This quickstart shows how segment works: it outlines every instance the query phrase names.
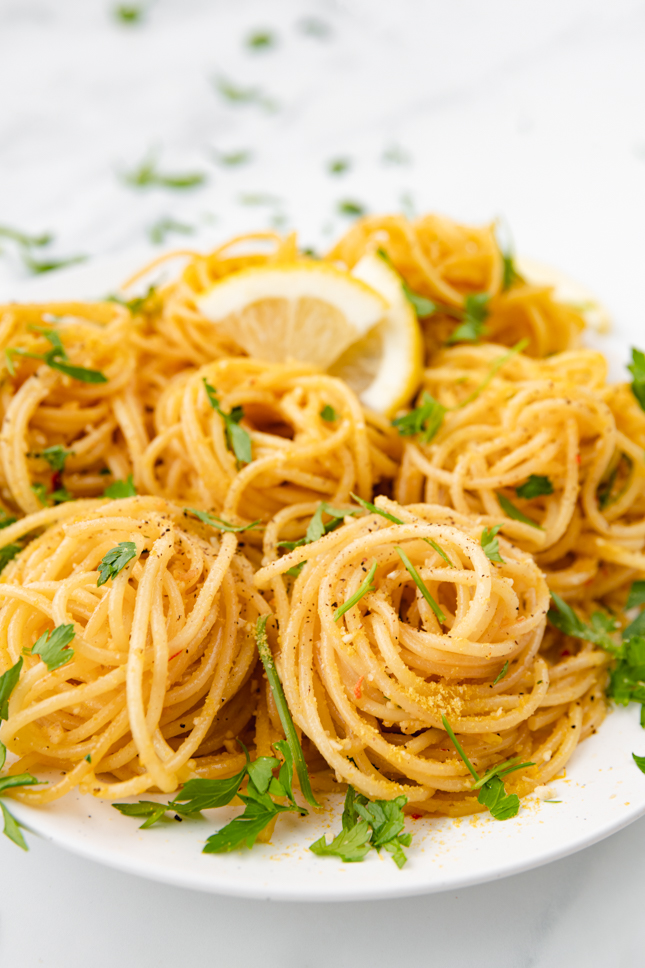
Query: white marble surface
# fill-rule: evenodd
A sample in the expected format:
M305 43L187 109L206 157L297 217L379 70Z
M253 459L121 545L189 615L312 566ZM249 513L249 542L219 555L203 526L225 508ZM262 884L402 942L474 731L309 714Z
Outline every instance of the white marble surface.
M146 234L160 218L171 217L197 230L165 241L206 247L235 232L279 223L299 230L305 243L323 248L347 223L335 210L340 199L358 200L374 211L399 208L403 196L419 210L433 209L473 222L504 214L521 251L561 266L595 289L613 311L617 331L645 343L642 289L645 258L645 5L635 0L452 0L235 0L150 0L142 24L124 27L113 20L108 0L0 0L0 224L35 233L51 230L57 239L38 257L86 254L92 258L131 252L133 264L158 251ZM626 968L642 964L642 866L645 861L645 819L601 844L537 871L453 894L391 902L300 906L220 899L152 884L80 860L32 837L28 856L0 840L0 963L5 968L149 967L191 963L292 968L434 964L545 968L602 964ZM181 193L155 188L138 192L122 184L117 173L135 166L154 145L164 171L204 171L207 184ZM22 298L30 284L17 247L1 240L0 298ZM279 104L276 110L224 101L212 83L217 75L259 90ZM279 37L274 49L252 53L243 42L251 30L267 27ZM251 150L250 163L230 169L214 161L218 152ZM313 16L330 27L326 39L304 34L297 24ZM349 173L332 177L325 168L330 158L351 158ZM395 144L405 151L406 163L387 163L382 154ZM250 194L263 204L242 204Z

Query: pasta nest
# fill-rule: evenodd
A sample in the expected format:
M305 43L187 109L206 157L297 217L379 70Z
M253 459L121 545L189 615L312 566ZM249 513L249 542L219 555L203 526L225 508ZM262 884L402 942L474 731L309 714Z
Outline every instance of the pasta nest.
M335 531L268 564L256 574L256 584L274 589L280 628L280 668L287 698L295 720L340 779L371 797L404 795L429 811L468 812L477 808L468 771L449 745L441 718L445 715L475 764L481 771L515 753L536 764L512 776L516 788L526 791L556 774L581 736L584 721L600 715L601 699L587 712L580 698L598 688L598 672L606 663L605 653L590 651L572 672L555 670L540 651L549 603L548 587L532 557L503 539L499 540L500 564L489 560L480 541L483 526L475 519L427 504L405 508L379 497L376 506L404 522L397 525L377 514L346 522ZM286 570L306 558L306 564L288 595L280 587ZM367 592L340 617L338 612L358 591L376 561L376 569ZM399 551L405 555L435 604L430 606ZM556 729L545 729L538 714L547 708L546 725L557 719Z
M81 501L33 514L8 528L2 538L12 541L44 527L4 571L0 585L0 659L6 668L23 658L24 668L10 701L8 721L2 724L2 741L20 757L16 768L49 767L68 772L46 789L17 791L17 795L31 804L55 800L78 784L82 791L110 799L139 794L151 788L169 792L194 772L195 756L222 750L221 759L227 761L226 741L239 733L255 711L250 678L256 659L253 630L257 616L268 608L253 586L251 565L237 552L234 534L217 537L170 502L154 497L137 497L116 501ZM30 648L43 633L63 625L73 627L70 659L52 668ZM131 557L116 575L101 582L100 562L109 551L125 547Z
M342 382L308 365L267 363L247 358L227 358L175 378L161 396L155 414L156 435L137 464L137 475L146 491L203 508L213 508L249 521L269 518L282 507L297 503L323 499L333 501L347 500L352 489L368 498L376 481L395 477L400 441L385 419L364 411L353 392ZM252 462L244 464L236 458L222 413L230 414L241 407L244 414L238 424L250 437ZM208 398L216 395L220 413ZM330 408L334 418L325 418Z

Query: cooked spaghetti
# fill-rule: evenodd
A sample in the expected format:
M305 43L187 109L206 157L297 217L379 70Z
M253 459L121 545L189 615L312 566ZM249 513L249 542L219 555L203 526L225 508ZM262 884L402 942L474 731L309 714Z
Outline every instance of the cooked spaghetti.
M517 772L511 785L523 795L559 773L579 741L598 725L604 714L601 685L607 658L605 652L584 646L574 658L560 659L554 635L544 636L549 597L547 585L532 557L503 540L499 544L503 563L491 563L480 543L482 525L474 519L428 503L405 508L379 497L376 505L405 523L397 525L375 513L350 522L310 546L297 548L258 571L255 583L274 586L281 637L281 668L285 690L294 718L338 777L368 796L391 798L404 794L418 809L455 815L478 809L467 767L447 749L442 717L447 716L472 762L482 771L514 754L536 765ZM288 595L280 592L284 571L306 558L307 562ZM376 566L368 593L338 618L343 606L354 597L374 562ZM413 565L435 604L431 606L416 586L403 556ZM508 672L497 682L506 662Z
M271 756L284 731L275 698L262 674L254 641L255 619L267 614L269 638L315 788L334 791L349 783L369 797L407 796L415 811L459 815L481 809L468 772L443 726L446 716L470 759L481 773L514 756L533 764L511 773L506 786L521 796L559 775L579 744L604 718L608 652L546 623L550 589L571 600L586 618L598 607L622 612L631 580L645 575L645 416L628 385L609 386L603 356L577 346L584 317L547 287L523 279L496 241L494 227L472 228L432 215L413 222L392 216L363 219L324 257L342 270L379 251L402 278L394 283L414 327L415 364L390 399L408 401L394 422L363 407L350 368L340 378L311 363L254 359L199 310L201 295L242 270L299 266L305 275L321 263L299 252L294 236L259 233L234 239L209 254L178 253L186 264L175 282L156 284L164 256L129 281L149 289L136 297L129 286L115 301L1 307L0 560L7 563L0 578L0 676L23 662L0 737L14 756L11 773L34 769L60 773L48 787L13 791L27 803L46 804L74 788L111 800L148 791L173 792L192 777L230 778L246 763L238 739L256 756ZM44 661L43 647L61 627L69 640L54 662ZM368 384L381 360L375 350L368 366L355 368ZM349 347L374 351L374 327Z
M210 776L239 768L241 750L231 742L244 728L254 713L256 694L250 678L257 660L252 628L257 616L269 608L253 586L251 565L237 551L233 533L219 537L166 500L154 497L136 497L118 501L74 502L34 514L6 529L12 542L40 527L46 529L6 568L0 588L0 650L4 666L25 658L21 679L12 696L3 737L19 758L13 769L52 768L65 771L63 778L43 789L16 794L29 803L48 803L78 785L86 792L111 799L155 788L169 793L194 772L193 756L200 756L199 773ZM30 654L30 645L52 627L73 626L70 659L51 670L39 655ZM131 542L132 561L113 578L101 584L99 566L104 555L123 542Z

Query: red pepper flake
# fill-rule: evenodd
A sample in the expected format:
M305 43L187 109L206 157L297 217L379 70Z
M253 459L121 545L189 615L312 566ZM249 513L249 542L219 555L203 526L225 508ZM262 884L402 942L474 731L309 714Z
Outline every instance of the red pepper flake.
M581 460L581 455L578 453L576 456L576 461L580 466Z
M410 814L411 818L415 820L417 820L421 818L423 816L420 814Z
M175 658L181 654L182 650L179 650L178 652L169 657L169 661L171 661Z
M561 652L561 658L567 657L571 655L571 652L567 649L566 649Z
M62 471L57 471L52 474L52 478L51 487L52 491L58 490L62 488Z
M362 695L362 683L364 678L363 674L358 680L354 688L354 695L357 700L361 699Z

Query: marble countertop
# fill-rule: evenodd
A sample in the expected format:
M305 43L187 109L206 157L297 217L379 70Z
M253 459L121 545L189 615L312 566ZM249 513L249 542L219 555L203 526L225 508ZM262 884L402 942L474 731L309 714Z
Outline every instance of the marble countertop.
M636 0L489 0L485 5L472 0L264 0L131 0L143 13L138 23L119 21L109 0L0 0L0 300L25 297L35 262L131 255L133 265L175 246L206 248L244 230L272 227L297 230L304 244L322 250L351 223L340 207L348 200L369 210L439 211L467 222L505 217L520 252L556 264L592 288L610 308L618 335L643 333L645 317L641 293L645 255L645 4ZM146 882L74 857L32 836L27 856L0 837L0 963L4 968L163 967L180 963L301 968L435 964L505 968L605 965L629 968L642 962L640 859L645 860L645 818L599 845L536 871L455 893L387 902L298 906L217 898ZM148 158L162 175L201 174L201 183L189 189L127 185L127 178ZM7 227L34 237L52 233L49 245L25 247L7 235ZM258 32L270 35L263 47L248 43ZM330 163L347 160L345 171L332 173Z

